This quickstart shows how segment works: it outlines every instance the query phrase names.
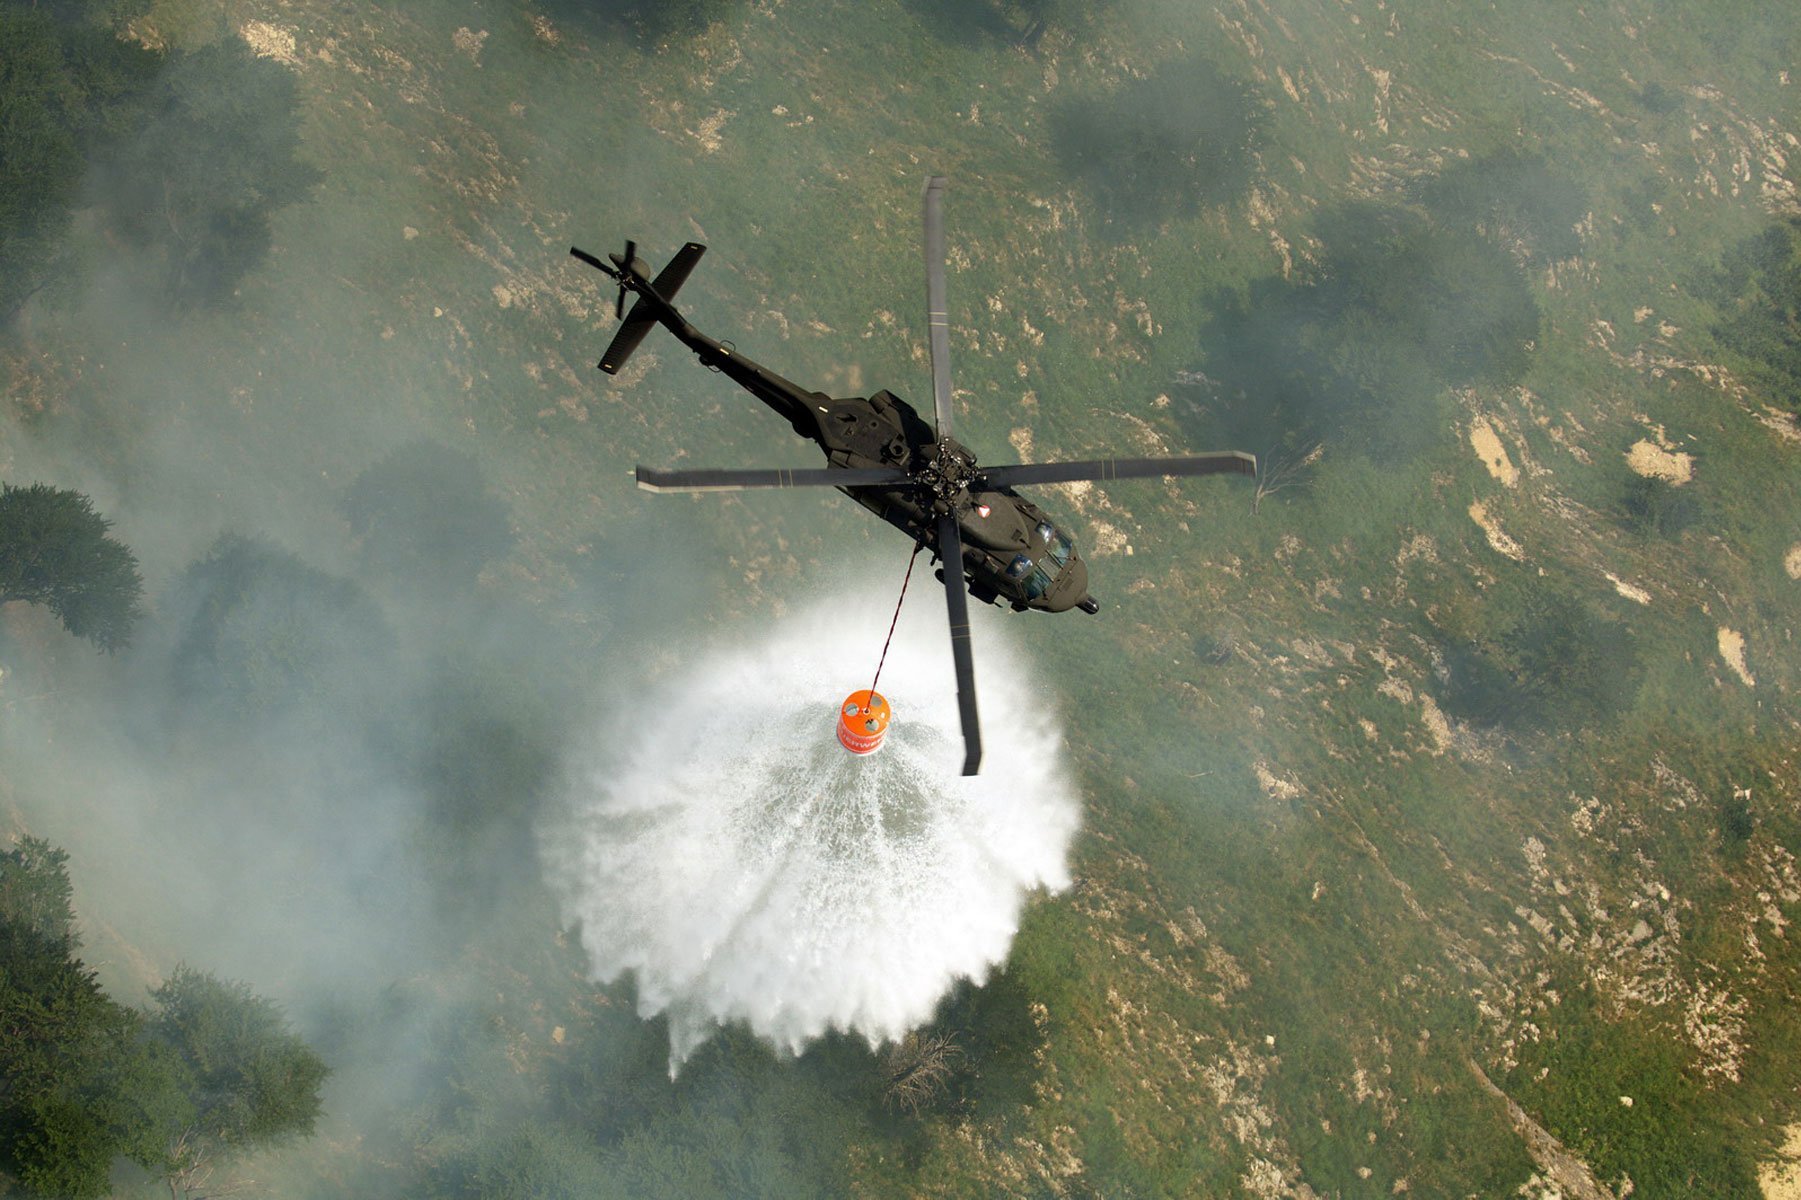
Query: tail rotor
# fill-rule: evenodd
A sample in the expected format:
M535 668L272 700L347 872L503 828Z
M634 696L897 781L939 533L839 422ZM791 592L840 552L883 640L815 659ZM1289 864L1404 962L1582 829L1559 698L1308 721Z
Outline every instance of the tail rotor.
M616 319L623 319L625 312L625 302L628 289L626 280L636 259L635 242L628 238L621 264L621 271L617 274L619 285L616 303Z

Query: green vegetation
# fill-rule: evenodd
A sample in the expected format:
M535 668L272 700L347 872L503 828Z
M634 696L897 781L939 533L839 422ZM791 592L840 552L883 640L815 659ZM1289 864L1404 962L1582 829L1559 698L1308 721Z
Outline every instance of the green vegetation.
M1720 305L1721 318L1712 328L1713 336L1727 349L1744 359L1760 377L1769 381L1773 394L1801 414L1801 219L1793 218L1773 225L1733 246L1707 287L1711 298Z
M1578 231L1588 212L1589 198L1578 180L1551 167L1542 156L1530 156L1506 148L1477 158L1464 159L1416 182L1409 192L1440 226L1472 231L1522 260L1540 267L1578 255L1583 247Z
M285 714L353 721L367 713L384 682L381 667L392 651L393 635L380 609L356 583L321 572L272 544L229 534L184 572L164 606L167 635L174 638L170 680L177 695L224 720L237 721Z
M537 6L557 20L579 25L597 22L616 32L627 32L653 45L669 39L688 38L700 34L713 22L731 14L738 6L739 0L580 0L549 0Z
M280 65L258 59L247 45L236 38L173 56L136 103L140 117L128 133L117 135L102 156L93 186L112 226L133 244L154 254L168 295L178 304L218 304L229 299L243 278L266 257L272 236L271 219L277 210L305 199L322 175L300 158L295 81Z
M1030 49L1037 46L1046 33L1053 30L1079 31L1096 19L1105 19L1114 0L931 0L901 0L928 32L939 37L977 43L993 43Z
M39 6L7 0L0 4L0 144L0 325L10 321L24 303L70 267L61 259L62 242L81 194L87 157L130 122L131 97L146 84L157 63L156 55L115 37L106 27L80 20L83 11L97 6L73 4Z
M142 583L133 551L107 534L111 521L97 513L87 495L38 483L22 487L0 483L0 603L22 601L47 606L71 634L88 639L104 651L114 652L128 643L141 612Z
M1321 442L1358 451L1386 464L1399 463L1434 449L1445 428L1447 388L1503 386L1523 379L1542 326L1538 303L1510 252L1477 231L1481 214L1464 205L1444 220L1409 209L1356 203L1323 215L1314 224L1324 249L1313 277L1255 279L1244 293L1215 292L1201 337L1202 359L1190 388L1190 426L1198 443L1249 447L1254 453L1302 456ZM1423 189L1447 204L1467 189L1456 180L1442 191Z
M1051 145L1064 171L1092 195L1102 231L1117 239L1138 235L1171 219L1190 217L1198 210L1238 200L1250 180L1253 153L1263 122L1258 100L1250 86L1225 74L1208 60L1196 58L1165 66L1149 79L1134 80L1111 96L1066 101L1052 114Z
M1633 473L1625 479L1620 507L1622 522L1637 533L1674 537L1703 521L1704 510L1693 488L1678 487L1665 480Z
M220 304L267 254L273 213L306 197L322 176L297 158L299 142L294 79L277 64L260 60L237 38L165 57L115 32L148 4L34 4L5 0L0 7L0 169L0 324L12 319L27 300L79 268L64 245L76 209L97 203L112 231L156 259L167 296L178 304Z
M471 587L484 564L505 554L513 542L507 508L486 486L473 456L434 443L414 442L394 450L362 473L346 492L342 507L358 543L365 570L433 590L461 591Z
M1450 715L1482 726L1500 726L1516 732L1604 728L1632 707L1645 672L1637 640L1626 625L1596 610L1591 603L1562 587L1539 580L1475 602L1448 607L1443 619L1442 706Z
M157 1007L148 1015L111 1000L79 957L66 853L29 836L0 856L0 1177L24 1196L83 1200L108 1194L115 1159L125 1158L167 1182L171 1196L188 1196L227 1158L259 1145L312 1132L326 1066L287 1027L277 1008L244 987L181 966L152 996Z
M271 1191L304 1197L1151 1195L1515 1195L1542 1166L1471 1062L1609 1187L1642 1196L1742 1195L1798 1110L1801 791L1794 767L1797 453L1784 420L1801 394L1801 227L1788 212L1796 35L1756 5L1285 7L1011 0L380 7L160 2L138 17L167 50L76 33L117 19L105 5L0 3L0 309L0 453L10 473L51 462L132 503L132 536L156 595L124 664L73 664L15 612L0 640L0 797L84 857L116 844L120 892L84 893L107 984L147 960L169 981L144 1013L114 1003L61 939L70 890L54 850L28 841L0 866L7 1013L36 1036L0 1041L6 1186L72 1195L201 1186L204 1169L315 1127L332 1140L258 1158ZM644 686L704 642L747 637L842 585L847 623L890 581L888 542L847 503L771 495L692 505L633 491L631 462L804 463L806 451L752 402L653 340L623 380L594 373L612 299L562 254L635 236L653 260L691 236L714 248L682 295L690 317L791 377L834 393L925 394L916 233L919 177L946 172L959 433L988 460L1237 448L1312 467L1286 490L1151 481L1041 496L1089 553L1103 617L977 623L976 638L1034 660L1041 687L1014 703L1060 709L1085 811L1070 891L1029 903L1004 970L954 991L907 1050L833 1037L791 1056L727 1028L670 1080L665 1023L640 1018L631 978L598 985L538 873L537 823L599 726L632 728ZM304 950L325 974L283 986L318 1061L248 991L170 964L313 903L328 915ZM1696 476L1682 487L1627 471L1620 453L1642 439L1691 454ZM231 919L206 925L182 890L146 884L181 872ZM251 29L295 38L292 62L248 55Z

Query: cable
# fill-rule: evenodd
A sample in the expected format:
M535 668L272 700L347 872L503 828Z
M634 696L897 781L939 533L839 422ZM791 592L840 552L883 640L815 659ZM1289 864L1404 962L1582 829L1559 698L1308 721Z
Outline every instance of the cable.
M894 614L869 691L873 697L876 691L876 686L898 623L898 619L907 590L914 564L925 543L921 541L917 541L909 561Z

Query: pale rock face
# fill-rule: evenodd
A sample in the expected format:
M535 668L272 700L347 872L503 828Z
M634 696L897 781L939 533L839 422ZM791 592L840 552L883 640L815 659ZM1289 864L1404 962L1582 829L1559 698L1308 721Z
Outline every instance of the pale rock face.
M1491 475L1505 486L1510 487L1517 486L1520 470L1513 464L1497 434L1486 418L1477 417L1470 426L1469 439L1472 447Z
M1721 657L1747 687L1755 687L1755 679L1748 667L1745 652L1745 640L1743 634L1722 625L1718 631L1718 649Z
M1641 476L1665 480L1675 486L1680 486L1690 481L1693 473L1693 459L1689 454L1667 450L1648 440L1640 440L1633 445L1625 456L1629 467Z

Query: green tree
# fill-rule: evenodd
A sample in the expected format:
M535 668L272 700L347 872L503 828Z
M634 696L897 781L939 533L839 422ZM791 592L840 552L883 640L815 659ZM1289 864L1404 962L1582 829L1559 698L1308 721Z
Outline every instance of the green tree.
M1073 100L1052 113L1052 148L1066 172L1089 191L1098 206L1103 227L1121 236L1234 199L1250 180L1253 147L1262 127L1265 112L1248 84L1219 72L1210 62L1196 58L1164 68L1154 76L1128 84L1111 98Z
M44 288L56 275L60 246L81 192L88 154L97 142L120 124L125 100L146 81L160 58L132 42L121 41L96 22L76 22L78 5L67 4L40 8L6 0L0 3L0 323L11 319L26 300Z
M1626 479L1619 511L1624 524L1636 532L1674 537L1698 523L1702 516L1702 506L1691 488L1679 488L1665 480L1633 474Z
M355 719L384 685L394 638L379 608L363 589L351 581L322 572L269 543L227 534L203 558L187 567L166 605L176 642L171 666L175 687L189 700L206 701L211 712L233 720L258 716L296 714Z
M276 63L259 59L241 39L232 38L173 58L141 100L140 121L128 136L116 139L97 170L96 192L106 213L125 237L161 256L170 293L179 304L218 303L228 298L244 276L261 262L272 241L271 217L278 209L304 199L323 175L301 159L296 86L292 75Z
M1595 725L1608 721L1633 704L1644 676L1635 641L1626 626L1598 614L1580 600L1556 588L1538 587L1526 591L1518 605L1492 627L1455 643L1445 651L1447 686L1442 706L1451 715L1478 723L1527 731ZM1502 609L1505 604L1498 600L1487 607Z
M225 982L183 965L152 993L157 1008L150 1018L109 998L78 956L65 853L38 839L26 838L0 856L0 1195L9 1181L26 1195L81 1200L107 1194L112 1164L122 1156L162 1175L177 1196L205 1180L216 1164L245 1149L310 1132L320 1109L319 1089L328 1069L291 1030L277 1007L240 983Z
M73 635L89 639L104 651L114 651L126 645L141 614L142 582L132 550L106 534L112 523L95 510L88 496L38 483L22 487L0 484L0 603L22 601L46 605Z
M106 997L93 972L78 959L65 852L28 837L0 856L0 1170L27 1194L76 1200L106 1194L112 1161L124 1155L148 1166L155 1164L168 1137L190 1111L179 1066L171 1053L145 1039L143 1015Z
M310 1134L321 1107L319 1090L329 1072L325 1064L289 1026L280 1008L242 983L221 980L183 964L152 994L156 1007L148 1026L149 1036L171 1049L190 1074L194 1114L185 1132L187 1146L240 1149Z
M633 33L643 39L654 42L699 34L715 21L722 19L738 6L739 0L545 0L543 5L555 20L581 24L597 19Z
M1220 293L1201 335L1202 359L1187 397L1198 441L1302 458L1320 443L1357 449L1379 461L1396 461L1420 451L1450 425L1443 412L1449 388L1478 384L1503 387L1525 376L1541 326L1540 309L1521 268L1509 252L1468 225L1446 226L1414 209L1352 204L1319 217L1316 230L1324 248L1310 277L1256 279L1245 294Z
M474 457L428 441L415 441L393 451L364 471L347 490L342 508L361 547L363 560L372 568L393 578L410 580L437 591L456 591L472 584L485 563L508 552L513 540L507 506L486 487Z
M1580 183L1554 170L1544 159L1509 149L1452 163L1439 175L1424 177L1411 188L1412 193L1441 227L1473 229L1500 247L1540 265L1579 254L1582 245L1576 228L1588 212L1588 195Z
M1711 329L1716 341L1749 361L1755 373L1768 383L1771 394L1801 413L1801 219L1789 218L1741 242L1725 255L1720 268L1699 287L1719 308L1723 319Z
M76 944L71 884L66 871L67 852L41 839L25 836L10 850L0 854L0 918L19 923L52 938L66 939L72 946Z

